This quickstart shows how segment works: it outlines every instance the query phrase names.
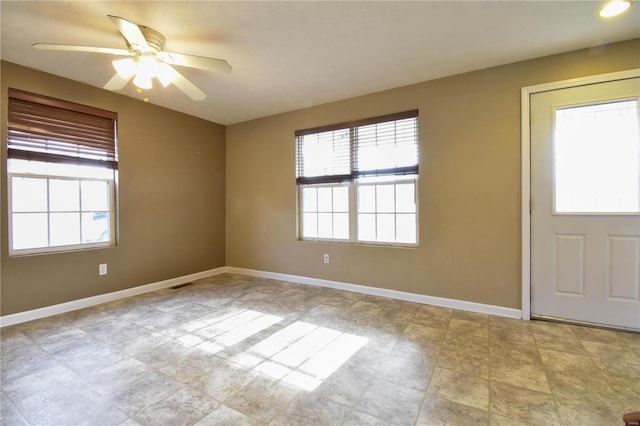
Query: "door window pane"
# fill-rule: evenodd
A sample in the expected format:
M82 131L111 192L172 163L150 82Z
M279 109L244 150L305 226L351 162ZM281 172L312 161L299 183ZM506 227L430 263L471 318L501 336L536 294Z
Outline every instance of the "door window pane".
M620 213L640 212L640 143L637 99L593 105L556 109L556 120L554 146L555 168L555 211L561 213L597 213L601 212Z

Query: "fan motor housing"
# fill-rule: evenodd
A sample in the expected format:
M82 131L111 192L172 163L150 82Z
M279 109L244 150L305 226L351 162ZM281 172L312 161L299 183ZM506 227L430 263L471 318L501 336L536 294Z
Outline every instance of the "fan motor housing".
M151 48L155 50L155 52L159 52L163 51L165 42L166 40L164 36L159 32L149 27L138 25L145 39Z

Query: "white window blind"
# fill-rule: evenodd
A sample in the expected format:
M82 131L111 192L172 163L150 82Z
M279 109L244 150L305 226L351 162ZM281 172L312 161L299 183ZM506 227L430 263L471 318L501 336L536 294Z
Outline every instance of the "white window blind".
M298 185L347 182L363 176L404 175L418 173L419 161L418 162L417 110L339 124L296 131L296 181Z

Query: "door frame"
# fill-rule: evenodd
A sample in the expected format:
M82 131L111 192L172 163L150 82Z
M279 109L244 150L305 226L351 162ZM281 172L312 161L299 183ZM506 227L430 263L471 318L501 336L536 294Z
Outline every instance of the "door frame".
M640 77L640 68L623 71L603 74L529 86L521 88L521 208L522 272L522 299L521 314L523 320L530 320L531 316L531 172L530 97L534 94L542 92L626 79Z

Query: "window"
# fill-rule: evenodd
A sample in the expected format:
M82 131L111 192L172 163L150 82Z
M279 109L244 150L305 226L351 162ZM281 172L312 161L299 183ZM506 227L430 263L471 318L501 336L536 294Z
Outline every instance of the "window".
M116 133L117 114L111 112L9 88L8 129L8 171L9 249L13 255L71 250L115 245L116 236L115 189L117 166Z
M305 240L319 240L404 245L417 245L417 207L416 198L419 163L417 125L418 110L330 126L296 131L296 172L299 202L299 238Z
M640 213L640 140L638 106L638 99L560 108L555 111L554 159L555 187L555 213Z

